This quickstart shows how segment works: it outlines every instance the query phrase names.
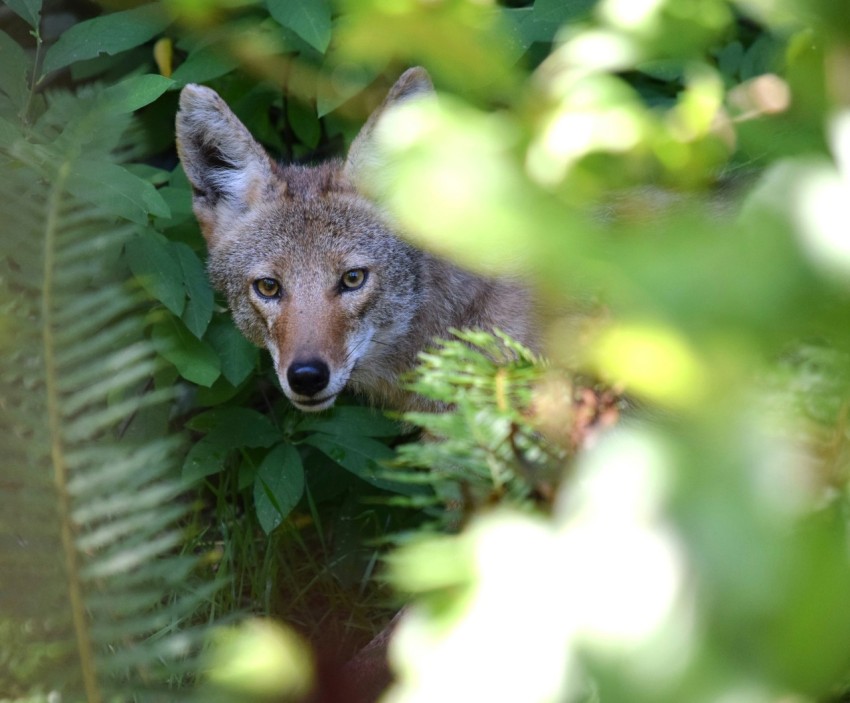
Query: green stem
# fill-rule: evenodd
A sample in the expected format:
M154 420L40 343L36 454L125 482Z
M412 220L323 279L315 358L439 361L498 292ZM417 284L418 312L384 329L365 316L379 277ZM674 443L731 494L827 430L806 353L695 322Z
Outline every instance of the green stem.
M26 103L22 110L20 115L21 121L24 125L29 125L31 108L37 85L43 77L37 79L43 44L43 40L40 34L40 28L36 27L33 31L33 35L36 41L36 48L30 81L29 90Z
M82 677L88 703L101 703L102 699L97 680L89 627L79 575L80 566L71 514L71 499L68 489L68 467L65 456L59 400L58 379L55 342L53 334L53 280L57 231L64 187L70 173L70 163L66 162L60 166L48 204L45 234L44 268L42 308L42 336L44 352L47 405L51 456L58 499L61 534L68 578L69 598L81 667Z

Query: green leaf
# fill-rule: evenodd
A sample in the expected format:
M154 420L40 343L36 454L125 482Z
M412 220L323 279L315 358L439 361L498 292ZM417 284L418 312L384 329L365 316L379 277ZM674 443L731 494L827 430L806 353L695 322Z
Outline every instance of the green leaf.
M180 162L174 168L171 173L169 182L169 186L178 189L188 190L191 195L191 185Z
M637 65L637 69L644 74L657 80L669 83L682 80L687 68L687 63L682 59L660 59L651 61L643 62Z
M100 105L101 109L118 114L132 112L153 102L165 92L174 84L173 80L160 75L149 74L133 77L104 89L100 96Z
M566 24L575 22L587 15L596 3L596 0L536 0L533 7L511 8L502 10L513 36L518 40L522 47L526 50L533 42L552 42L559 29Z
M384 68L380 65L370 66L347 64L336 65L333 60L326 60L323 73L331 77L319 83L317 95L317 115L321 118L335 109L366 88Z
M233 448L242 447L268 447L281 439L280 432L268 417L253 409L240 407L228 407L210 410L194 417L185 425L190 429L216 437L216 441L223 445Z
M254 485L254 494L255 508L258 520L266 534L271 533L295 507L303 495L305 483L303 466L300 455L294 446L282 443L274 447L263 460L258 469Z
M104 15L76 24L60 35L59 39L46 53L43 68L44 75L79 61L94 58L102 54L112 55L138 46L157 36L170 24L171 20L160 3L152 3L132 9Z
M319 414L303 415L296 428L300 431L318 431L333 435L347 435L371 437L391 437L403 433L401 424L393 420L374 408L362 406L337 406L327 412Z
M192 194L189 188L171 186L171 184L158 189L158 192L168 207L171 215L167 221L161 221L156 224L165 229L179 225L193 218Z
M220 356L222 372L225 377L232 385L237 386L243 382L256 368L259 349L249 342L235 326L230 316L219 315L210 325L206 333L206 340Z
M744 81L769 72L776 70L778 61L781 55L782 46L778 40L767 34L761 34L745 53L740 66L740 79Z
M194 404L198 407L217 407L222 406L230 400L239 392L240 388L234 386L222 375L209 387L198 387L194 397Z
M534 4L534 12L535 22L540 32L536 38L543 41L551 41L558 29L569 23L573 23L586 17L597 4L597 0L536 0Z
M317 146L321 137L321 126L317 115L314 109L309 108L294 100L289 100L287 108L287 119L293 131L300 141L311 149Z
M69 154L69 163L78 170L87 169L87 181L100 175L99 166L104 155L115 151L132 122L132 113L108 113L99 108L99 96L103 89L95 88L84 91L79 101L64 91L50 91L46 96L46 107L38 116L34 125L36 129L53 132L51 149ZM114 205L100 193L101 188L94 186L95 200L87 199L97 204L106 204L111 214L116 214ZM69 119L69 112L75 103L86 106L85 112L76 112ZM112 162L106 172L112 174L122 167ZM72 179L71 185L76 185L76 179ZM127 174L123 173L123 179L127 179ZM72 151L72 144L77 147Z
M21 129L15 124L1 117L0 118L0 148L9 149L14 142L24 138Z
M228 73L234 69L238 64L232 53L228 52L221 46L217 44L208 44L191 52L186 59L173 73L171 77L176 84L183 85L190 83L204 83Z
M331 33L331 8L326 0L266 0L266 5L272 17L283 26L290 29L320 52L324 53L330 43Z
M330 435L318 433L305 438L304 442L318 449L335 462L361 479L376 487L402 493L416 492L418 487L398 484L386 478L387 469L379 465L379 462L387 462L396 455L391 448L373 439L366 437Z
M149 215L168 217L169 213L167 204L152 185L134 175L121 166L116 164L79 160L74 162L68 188L75 196L98 205L108 212L139 224L147 224Z
M128 242L126 249L126 257L133 273L139 280L143 288L154 298L160 301L175 315L181 315L185 307L186 293L183 283L183 268L174 254L173 245L159 234L150 230L144 230L140 235Z
M0 90L7 95L12 102L19 110L23 108L27 101L28 92L27 79L32 67L31 62L21 46L5 33L0 30L0 66L4 67L0 73Z
M35 29L39 28L42 4L42 0L4 0L5 4Z
M723 48L716 52L716 57L720 72L728 79L733 79L737 77L744 55L744 48L740 41L736 40L727 44Z
M523 7L519 8L502 8L503 15L506 19L506 28L508 36L519 46L519 55L529 48L538 38L540 31L535 21L534 11L534 7Z
M208 326L212 316L214 303L214 295L205 273L204 268L194 251L187 245L183 243L173 243L171 247L175 254L181 270L181 276L187 300L182 318L187 327L199 338L203 336Z
M186 380L208 387L219 377L221 372L219 357L211 347L191 333L179 319L167 316L152 327L152 340L158 353L174 365Z
M130 163L125 165L126 170L139 178L156 186L161 186L169 181L170 175L169 171L144 163Z
M247 447L268 447L281 440L280 432L266 416L248 408L229 407L215 409L195 417L186 425L190 429L206 432L206 436L197 442L189 451L183 465L183 478L187 481L194 481L222 470L227 456L236 449Z
M192 446L185 459L182 472L183 479L188 483L192 483L208 476L218 473L223 470L225 461L234 448L219 443L206 436Z

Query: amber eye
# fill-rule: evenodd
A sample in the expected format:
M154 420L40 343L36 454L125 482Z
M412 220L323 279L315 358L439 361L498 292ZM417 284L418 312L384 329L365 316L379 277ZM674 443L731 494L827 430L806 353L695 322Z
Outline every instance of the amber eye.
M368 276L368 271L364 268L357 268L345 272L340 280L342 290L349 291L355 290L363 286Z
M280 283L275 278L266 277L255 280L253 286L255 291L260 297L268 299L275 299L280 297L281 289Z

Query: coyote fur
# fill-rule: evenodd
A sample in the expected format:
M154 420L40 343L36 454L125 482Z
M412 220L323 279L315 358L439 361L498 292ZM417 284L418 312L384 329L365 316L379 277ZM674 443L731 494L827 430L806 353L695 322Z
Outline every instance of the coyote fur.
M447 338L452 328L500 329L523 343L531 343L531 305L526 289L509 280L479 276L416 248L402 240L378 204L357 190L373 157L376 126L388 109L412 98L430 94L434 90L426 70L414 67L403 74L357 136L346 159L310 166L277 164L212 89L192 84L182 90L176 124L178 152L193 190L193 208L209 248L208 269L212 284L226 296L236 324L250 341L269 350L283 392L300 411L318 411L331 407L344 387L365 395L373 404L398 410L434 409L427 401L406 391L400 384L400 375L416 366L417 355L437 338Z

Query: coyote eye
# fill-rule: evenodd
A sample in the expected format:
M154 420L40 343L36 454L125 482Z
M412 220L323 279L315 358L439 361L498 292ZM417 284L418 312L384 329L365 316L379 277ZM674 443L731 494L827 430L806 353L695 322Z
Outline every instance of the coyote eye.
M281 288L280 284L275 278L266 277L255 280L253 286L255 291L261 298L270 299L280 298Z
M350 291L358 289L363 286L368 276L368 271L364 268L357 268L345 272L342 277L340 282L342 291Z

